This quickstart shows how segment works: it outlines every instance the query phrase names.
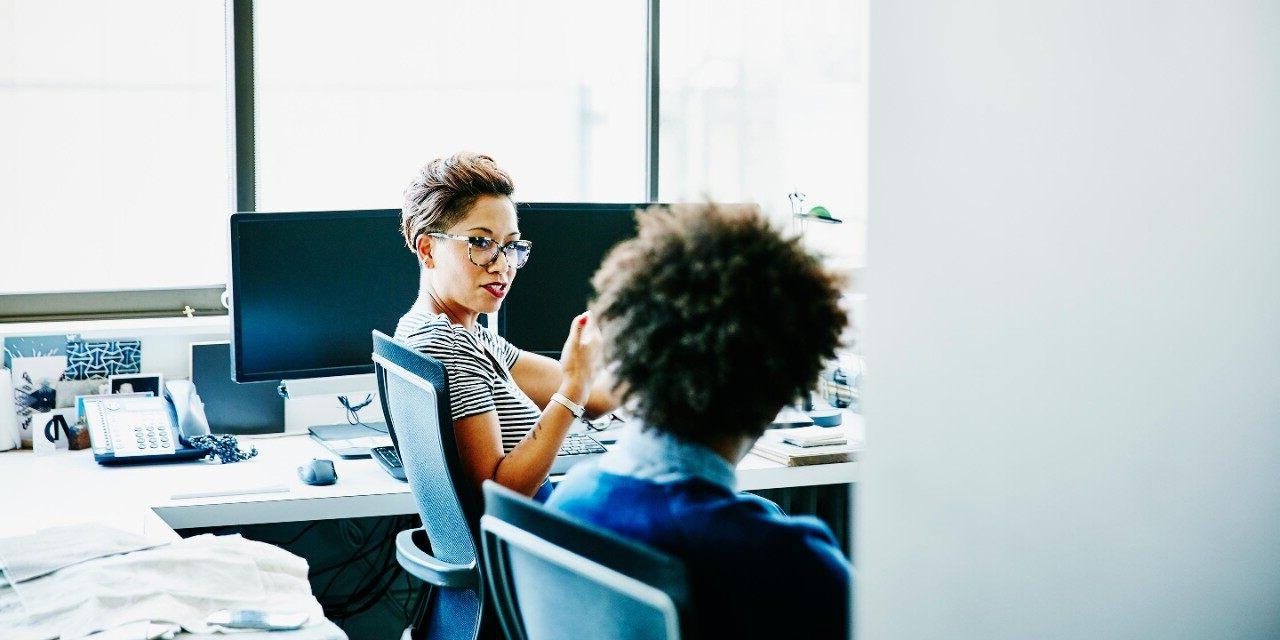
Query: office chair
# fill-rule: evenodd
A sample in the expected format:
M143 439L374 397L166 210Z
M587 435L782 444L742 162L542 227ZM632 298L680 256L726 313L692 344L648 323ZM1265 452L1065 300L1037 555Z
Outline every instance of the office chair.
M485 573L498 618L509 640L538 640L581 636L605 640L672 640L693 637L688 583L682 563L669 555L551 511L529 499L492 481L484 482L485 513L480 524Z
M372 358L388 428L392 429L423 527L399 532L396 538L396 560L409 573L432 587L412 626L403 632L401 640L475 640L481 632L485 596L478 563L478 523L482 506L479 492L462 472L451 419L446 371L439 361L409 348L374 330Z

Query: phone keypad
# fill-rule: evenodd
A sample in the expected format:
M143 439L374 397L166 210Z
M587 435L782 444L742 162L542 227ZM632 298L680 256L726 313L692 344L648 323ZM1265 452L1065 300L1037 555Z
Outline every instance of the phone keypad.
M131 449L136 452L132 455L149 455L171 453L175 451L171 438L171 433L168 422L169 417L166 411L148 411L144 412L130 412L129 414L109 417L110 430L115 434L116 455L124 455L124 451Z
M98 403L87 410L92 428L94 422L99 422L103 427L100 432L104 435L103 449L114 453L115 457L149 456L175 453L176 449L170 414L163 404L149 403L149 407L139 402L125 402L110 401Z

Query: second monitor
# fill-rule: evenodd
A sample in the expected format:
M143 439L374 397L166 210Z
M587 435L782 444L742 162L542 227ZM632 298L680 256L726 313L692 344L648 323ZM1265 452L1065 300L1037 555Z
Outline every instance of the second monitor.
M609 250L618 243L636 235L636 213L648 204L596 203L525 203L518 205L519 226L522 238L533 241L533 251L527 264L520 269L512 287L498 314L498 332L516 347L558 359L573 317L585 310L592 294L590 280Z

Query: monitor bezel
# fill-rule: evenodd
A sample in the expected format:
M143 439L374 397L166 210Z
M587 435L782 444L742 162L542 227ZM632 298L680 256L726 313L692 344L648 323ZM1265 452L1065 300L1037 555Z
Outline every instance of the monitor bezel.
M569 203L530 202L526 203L517 203L517 217L522 216L526 213L541 211L553 211L559 213L567 212L584 214L598 211L617 212L628 211L634 214L640 213L652 206L667 206L657 202L629 203L593 203L575 202ZM505 304L498 310L496 322L498 334L505 338L507 334L507 312L508 308ZM549 357L559 360L560 351L531 350L530 352Z
M394 217L398 219L402 212L398 209L366 209L362 210L260 212L235 212L230 217L230 264L231 270L228 288L230 304L229 315L231 319L231 366L233 379L238 383L244 383L277 380L290 380L370 374L374 372L372 359L365 365L259 372L245 372L242 361L241 332L242 321L239 306L236 302L235 283L240 280L242 267L239 243L242 227L247 224L279 219L283 215L297 221ZM369 352L373 353L371 341Z

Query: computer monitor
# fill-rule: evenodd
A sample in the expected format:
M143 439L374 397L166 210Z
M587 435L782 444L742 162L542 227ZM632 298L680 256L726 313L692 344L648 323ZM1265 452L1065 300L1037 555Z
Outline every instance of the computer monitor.
M381 210L271 213L238 213L231 216L232 371L236 382L297 379L372 373L371 332L374 328L393 335L398 320L416 300L420 270L412 253L406 248L399 230L400 210Z
M636 213L648 204L578 203L525 203L518 205L519 227L523 238L533 241L533 251L527 264L519 270L513 285L498 314L498 331L517 348L555 358L559 357L573 317L585 310L592 293L590 280L606 254L615 244L636 236Z

